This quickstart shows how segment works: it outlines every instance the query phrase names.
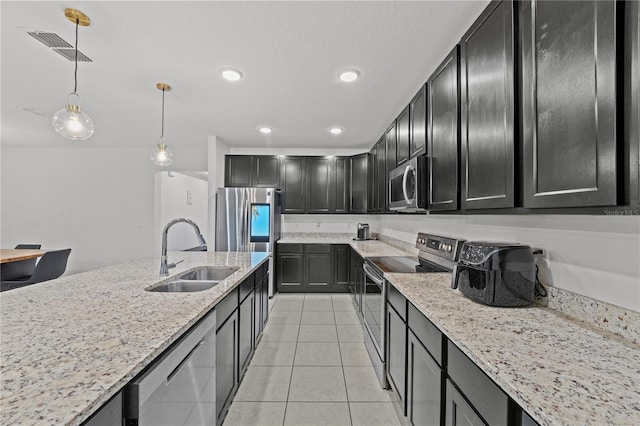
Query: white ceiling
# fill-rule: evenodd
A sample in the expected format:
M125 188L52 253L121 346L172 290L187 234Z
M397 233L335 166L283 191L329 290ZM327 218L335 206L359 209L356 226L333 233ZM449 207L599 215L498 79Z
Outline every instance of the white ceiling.
M258 147L369 148L489 2L483 1L278 2L146 1L37 2L21 1L1 1L1 105L2 145L61 146L84 144L95 146L154 146L160 134L161 92L154 88L157 82L167 82L175 89L166 94L165 133L169 145L176 153L180 146L200 146L207 143L208 135L216 135L231 146ZM64 18L65 7L77 8L90 16L93 25L79 29L79 50L93 59L93 63L79 63L78 88L83 108L96 123L95 136L84 142L66 141L55 134L47 118L22 110L28 107L50 115L65 106L67 94L73 90L73 64L28 35L26 31L39 30L53 31L73 45L75 26ZM338 81L337 72L349 66L361 70L361 78L351 85ZM232 84L219 77L219 70L230 65L244 72L243 80ZM274 134L265 137L256 130L261 125L273 126ZM331 125L346 129L339 137L327 133Z

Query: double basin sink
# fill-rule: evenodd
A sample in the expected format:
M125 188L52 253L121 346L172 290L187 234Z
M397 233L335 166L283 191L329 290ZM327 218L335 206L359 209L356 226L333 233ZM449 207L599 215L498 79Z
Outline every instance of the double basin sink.
M185 272L170 280L157 286L147 289L147 291L156 292L194 292L203 291L211 288L237 271L239 268L231 267L203 267Z

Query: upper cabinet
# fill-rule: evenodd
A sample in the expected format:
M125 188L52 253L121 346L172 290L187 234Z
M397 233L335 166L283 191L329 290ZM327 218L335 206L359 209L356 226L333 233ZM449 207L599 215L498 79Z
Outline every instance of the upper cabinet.
M522 77L522 105L524 206L528 208L598 206L615 205L617 201L616 104L616 9L624 4L613 1L574 1L568 2L528 1L520 3L520 13Z
M387 189L388 185L387 182L388 178L387 171L387 149L384 135L376 144L375 155L376 162L375 165L375 177L376 181L375 186L375 212L380 213L384 213L387 205Z
M350 173L349 171L351 162L349 157L336 157L334 161L334 170L332 174L333 180L330 191L331 202L330 207L330 212L339 213L345 213L349 212L350 198Z
M514 58L514 5L511 1L494 2L488 7L463 37L460 43L461 129L461 209L472 209L514 207L515 113Z
M348 180L350 182L348 199L350 203L348 211L352 213L367 213L368 195L368 161L369 155L366 153L350 157L350 163L348 169L350 176Z
M305 213L328 213L331 209L331 200L330 191L332 168L332 159L328 157L307 157L305 169L306 177L306 193L304 194L305 204Z
M428 115L429 173L430 185L428 210L458 210L458 165L460 138L459 105L458 52L457 45L435 71L427 82L428 103L427 107Z
M278 156L259 156L237 155L225 155L225 187L253 187L280 188L280 165Z
M395 120L387 130L385 134L386 158L386 169L384 172L384 200L381 207L381 212L390 212L389 203L389 174L397 165L397 124Z
M426 153L427 125L426 94L426 84L418 92L411 101L409 105L409 117L410 115L409 125L410 157L412 158Z
M397 167L409 160L410 156L410 125L409 104L399 115L396 120L397 145L396 149L397 155Z
M283 192L284 203L282 213L305 213L305 157L292 157L288 156L281 159L281 185Z

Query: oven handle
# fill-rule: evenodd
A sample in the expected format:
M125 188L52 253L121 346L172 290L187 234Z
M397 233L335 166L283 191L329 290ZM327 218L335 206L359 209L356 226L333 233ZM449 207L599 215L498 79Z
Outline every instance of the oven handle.
M363 269L367 277L369 278L375 283L380 286L382 286L384 282L384 278L379 278L378 274L376 274L372 267L365 263L363 265Z

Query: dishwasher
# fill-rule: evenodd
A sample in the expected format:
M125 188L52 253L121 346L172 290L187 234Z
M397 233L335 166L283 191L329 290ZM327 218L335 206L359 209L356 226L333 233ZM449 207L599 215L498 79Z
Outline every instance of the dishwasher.
M145 426L216 425L216 350L215 346L216 328L216 313L213 309L158 359L151 364L141 375L124 388L124 426Z

